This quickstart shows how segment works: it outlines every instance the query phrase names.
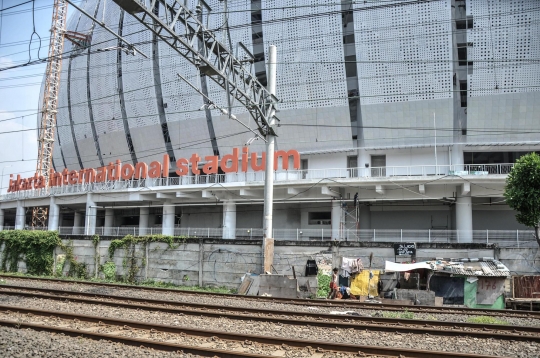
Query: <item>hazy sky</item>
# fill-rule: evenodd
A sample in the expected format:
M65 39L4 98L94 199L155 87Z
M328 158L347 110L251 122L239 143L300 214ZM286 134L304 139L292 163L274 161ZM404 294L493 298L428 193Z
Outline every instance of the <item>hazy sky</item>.
M32 176L36 168L37 146L37 125L39 118L37 113L40 88L46 65L45 63L0 71L0 176L4 171L1 188L5 193L9 178L9 174L20 174L26 177ZM34 0L35 16L32 20L32 2L0 12L0 69L47 57L51 23L52 9L53 0ZM28 0L0 0L0 8L3 9L26 2ZM74 12L74 7L68 7L68 16ZM33 34L34 24L37 35ZM38 34L41 38L41 48L39 42ZM30 50L29 45L31 37Z

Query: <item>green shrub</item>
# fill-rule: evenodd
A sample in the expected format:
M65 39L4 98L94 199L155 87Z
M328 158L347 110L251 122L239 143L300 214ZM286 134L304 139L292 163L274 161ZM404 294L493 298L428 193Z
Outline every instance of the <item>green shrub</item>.
M326 298L328 295L330 291L329 285L332 278L328 275L323 274L322 272L319 272L317 276L318 280L318 286L317 297L322 297Z

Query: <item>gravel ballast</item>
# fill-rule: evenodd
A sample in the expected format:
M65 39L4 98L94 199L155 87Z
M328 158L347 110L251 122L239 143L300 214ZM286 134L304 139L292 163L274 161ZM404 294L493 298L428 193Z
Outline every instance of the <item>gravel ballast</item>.
M266 309L329 314L338 312L353 311L362 316L383 317L385 310L380 310L356 308L346 308L300 305L266 301L248 300L238 297L224 297L217 295L212 295L180 292L139 290L135 288L114 288L95 285L80 284L72 282L53 282L12 278L6 278L4 283L19 286L45 288L110 295L130 296L140 298L164 300L181 303L194 303L220 305L224 307L244 307ZM466 323L471 316L457 313L414 312L414 319ZM531 316L526 318L501 315L497 317L514 326L540 326L540 316ZM518 312L524 315L525 312Z
M426 334L394 333L373 332L365 330L349 329L325 329L317 327L301 326L296 326L246 320L233 320L225 318L212 318L201 316L194 316L120 308L113 308L99 305L50 300L37 298L27 298L19 296L4 296L0 295L0 302L4 305L11 305L39 309L78 313L96 316L122 319L200 329L207 329L246 334L257 334L261 332L271 336L278 337L301 339L313 341L331 341L337 344L344 343L381 346L480 354L499 356L520 357L538 357L540 353L540 344L531 342L501 341L466 337L464 332L464 337L443 337Z

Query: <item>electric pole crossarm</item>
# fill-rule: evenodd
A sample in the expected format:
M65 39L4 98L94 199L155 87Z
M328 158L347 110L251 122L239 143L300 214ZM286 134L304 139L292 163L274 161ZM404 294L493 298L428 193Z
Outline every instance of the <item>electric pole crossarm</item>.
M231 95L247 109L256 123L261 134L265 135L269 132L275 135L274 130L268 125L270 116L277 100L244 66L242 61L238 60L229 49L218 40L212 31L208 30L198 18L203 7L198 7L197 13L193 13L177 0L171 0L171 5L165 0L113 0L123 9L132 15L141 23L195 66ZM178 23L182 24L183 29L178 31ZM198 42L202 42L202 46L198 46Z

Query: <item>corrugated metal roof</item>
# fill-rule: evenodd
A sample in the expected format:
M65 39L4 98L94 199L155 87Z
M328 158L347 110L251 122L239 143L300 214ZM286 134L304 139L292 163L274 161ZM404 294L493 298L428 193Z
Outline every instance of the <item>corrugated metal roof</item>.
M450 274L467 276L494 277L505 277L510 276L510 272L508 268L498 260L490 259L464 259L463 261L437 262L437 272Z

